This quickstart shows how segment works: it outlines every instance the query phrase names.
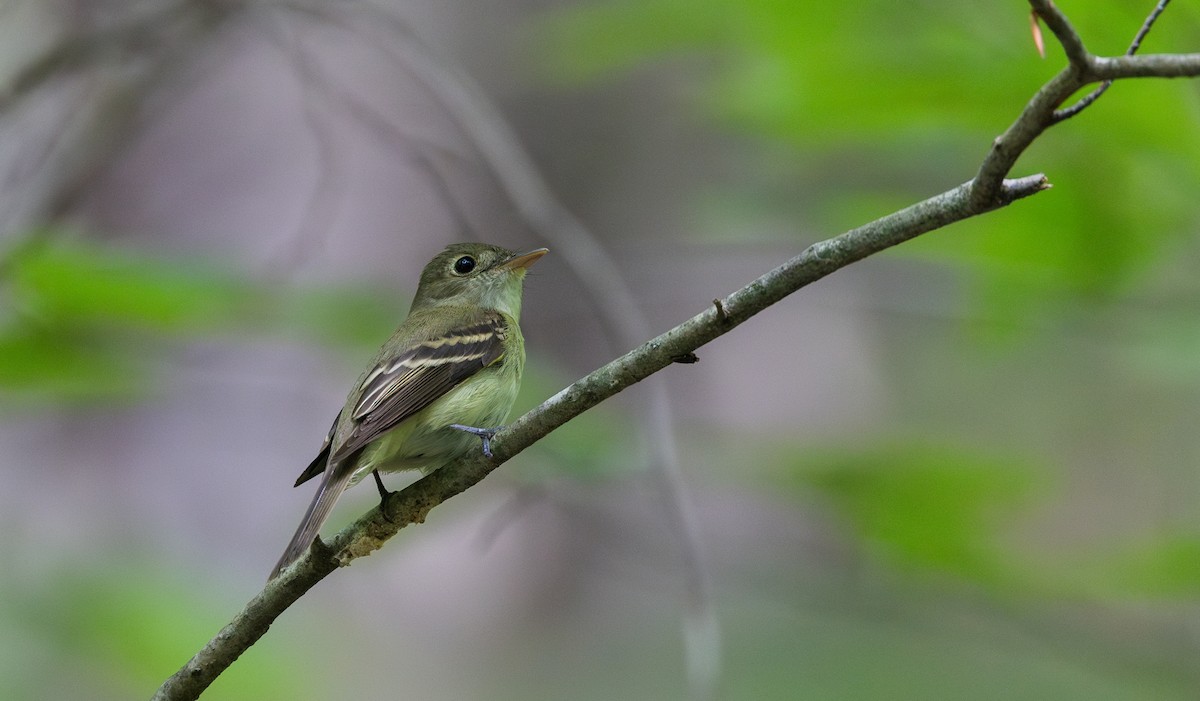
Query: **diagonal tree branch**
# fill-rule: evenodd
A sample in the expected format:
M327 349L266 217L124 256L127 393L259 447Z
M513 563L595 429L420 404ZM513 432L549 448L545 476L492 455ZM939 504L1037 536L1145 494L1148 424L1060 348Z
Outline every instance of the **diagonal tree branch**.
M994 143L972 181L870 223L814 245L677 326L648 341L570 385L502 430L492 442L493 459L477 454L427 476L389 498L332 538L328 544L316 541L307 555L269 584L195 656L160 687L154 699L195 699L243 652L265 634L274 619L329 573L375 550L407 524L423 522L432 508L481 481L493 470L563 424L606 399L674 363L796 291L852 263L946 225L1000 208L1051 187L1043 174L1007 180L1007 175L1023 151L1054 122L1054 109L1082 86L1112 78L1194 76L1200 74L1200 54L1106 58L1091 56L1067 21L1048 0L1029 0L1068 52L1071 64L1040 89L1009 128Z
M564 423L626 388L663 369L799 289L861 259L951 223L995 209L1050 187L1043 174L1003 182L997 200L981 209L971 205L971 182L833 238L813 245L794 258L713 304L710 308L582 378L503 429L492 442L493 459L477 455L437 471L389 497L385 504L372 510L338 533L327 545L317 539L307 555L269 584L188 663L163 684L154 699L193 699L268 630L274 619L330 572L374 551L406 525L423 522L431 509L482 480L496 468Z

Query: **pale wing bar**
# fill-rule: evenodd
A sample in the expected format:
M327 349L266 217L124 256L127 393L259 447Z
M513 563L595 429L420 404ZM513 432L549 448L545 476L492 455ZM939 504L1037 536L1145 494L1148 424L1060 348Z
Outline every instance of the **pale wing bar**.
M502 358L507 327L502 315L491 313L478 323L456 329L441 337L424 341L405 353L375 368L364 381L363 392L353 411L354 427L332 456L331 462L335 463L358 450L400 422L423 408L477 372Z

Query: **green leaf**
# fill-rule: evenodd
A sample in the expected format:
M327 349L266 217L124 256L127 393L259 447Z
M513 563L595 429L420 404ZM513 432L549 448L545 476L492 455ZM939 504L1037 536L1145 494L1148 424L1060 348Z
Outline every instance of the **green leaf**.
M1129 598L1192 601L1200 594L1200 538L1186 535L1168 535L1131 546L1113 546L1110 542L1103 552L1094 556L1085 556L1072 563L1087 591L1100 596L1125 599Z
M248 283L197 261L163 261L79 243L65 245L28 247L11 259L10 291L20 308L50 323L79 326L119 324L164 331L195 333L237 319L252 319L261 315L264 300Z
M1 293L12 299L9 316L0 318L0 391L13 398L76 402L135 396L147 386L147 374L155 360L154 347L165 351L181 338L208 337L216 333L280 334L300 331L304 336L356 349L375 347L391 332L399 314L391 298L348 289L284 290L282 284L258 281L232 264L152 257L72 240L56 240L51 244L39 242L14 249L2 264L8 271Z
M856 452L846 452L808 458L795 474L801 483L825 495L864 540L899 565L935 570L985 582L1005 582L1013 576L1011 558L999 547L999 534L1004 518L1025 502L1033 485L1032 473L1010 462L984 459L970 452L917 444L888 446Z
M55 659L32 658L11 683L17 688L56 689L60 695L78 698L121 698L133 694L145 697L196 652L227 621L232 605L206 597L203 588L160 576L158 567L133 566L93 572L60 572L48 586L9 592L13 604L0 612L6 628L21 630L26 640L51 644ZM304 657L304 650L291 649L291 657L267 657L252 650L217 681L224 699L298 698L306 694L305 681L295 673L295 656Z
M54 401L88 401L134 395L139 387L140 374L131 362L116 349L90 334L71 334L59 331L26 327L18 327L0 331L0 391L25 397L35 396Z

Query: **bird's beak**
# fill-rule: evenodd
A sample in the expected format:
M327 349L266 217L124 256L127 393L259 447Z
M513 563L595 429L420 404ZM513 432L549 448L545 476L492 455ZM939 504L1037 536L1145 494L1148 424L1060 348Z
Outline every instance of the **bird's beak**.
M532 265L544 255L549 252L547 248L539 248L523 253L514 256L498 266L499 268L512 270L521 269L526 269Z

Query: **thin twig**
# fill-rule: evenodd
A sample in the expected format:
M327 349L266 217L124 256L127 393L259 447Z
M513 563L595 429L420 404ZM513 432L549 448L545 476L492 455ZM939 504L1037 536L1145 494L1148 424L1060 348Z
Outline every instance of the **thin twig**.
M1104 94L1113 83L1111 79L1103 82L1090 93L1069 107L1056 110L1052 116L1052 122L1057 123L1077 115L1097 100ZM1124 56L1133 56L1139 49L1142 42L1166 7L1170 0L1160 0L1144 22L1126 51Z
M13 108L29 95L49 83L79 70L94 68L97 62L114 63L125 61L133 54L146 54L172 40L184 25L190 24L198 13L212 15L208 4L189 0L180 0L168 3L132 21L82 34L68 35L19 69L7 85L0 87L0 114Z
M1079 35L1065 15L1049 0L1030 0L1030 4L1033 10L1046 24L1058 40L1064 51L1071 66L1081 71L1085 69L1090 55Z
M1171 0L1159 0L1155 8L1146 19L1128 48L1125 55L1133 55L1139 50L1142 42L1152 28L1154 24Z
M1089 54L1068 20L1049 0L1030 0L1030 4L1068 51L1069 65L1041 87L1004 133L995 139L974 180L973 204L981 205L994 199L998 193L999 183L1014 167L1019 156L1046 130L1060 121L1055 116L1058 106L1085 85L1110 79L1144 77L1193 77L1200 74L1200 54L1163 54L1140 56L1100 57Z

